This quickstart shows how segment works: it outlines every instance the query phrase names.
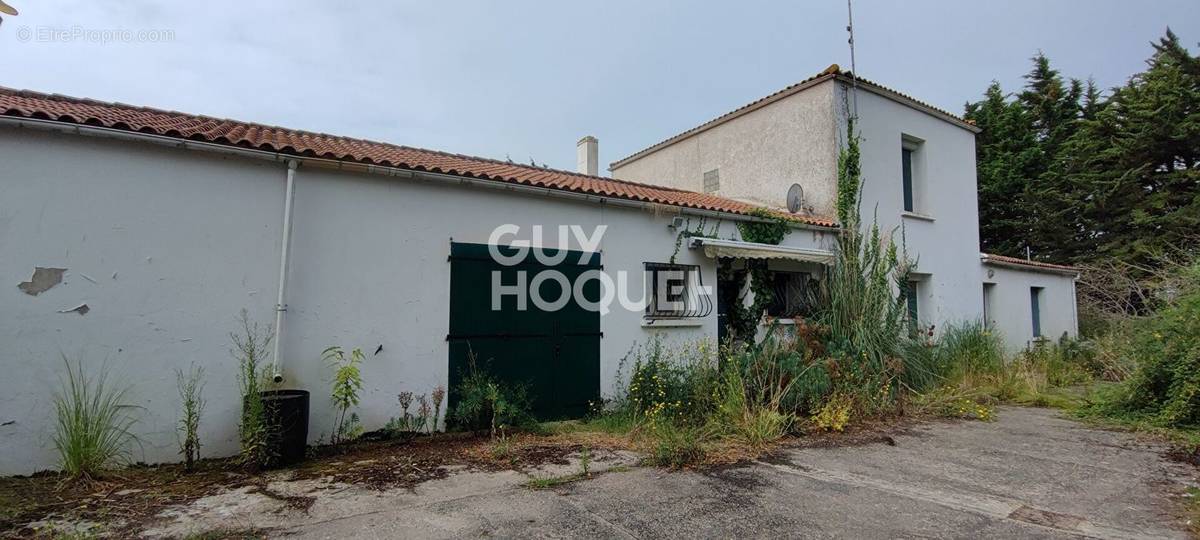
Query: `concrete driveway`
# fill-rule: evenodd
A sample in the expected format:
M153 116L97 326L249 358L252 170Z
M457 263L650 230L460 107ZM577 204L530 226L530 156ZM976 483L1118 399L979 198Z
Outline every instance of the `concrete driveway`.
M1162 448L1126 434L1090 428L1043 409L1001 408L996 422L933 423L916 427L887 441L845 447L789 449L767 460L701 473L623 466L634 458L624 455L601 456L592 469L618 468L593 478L539 491L522 486L530 476L512 471L501 473L462 472L420 486L414 491L367 494L351 490L320 497L307 513L229 510L209 525L271 527L273 533L299 538L622 537L626 538L731 537L838 537L843 538L932 537L1146 538L1187 537L1178 497L1195 478L1195 468L1161 458ZM305 491L307 487L282 483L275 490ZM572 471L568 466L532 474L538 476ZM159 533L180 533L183 529L167 527Z

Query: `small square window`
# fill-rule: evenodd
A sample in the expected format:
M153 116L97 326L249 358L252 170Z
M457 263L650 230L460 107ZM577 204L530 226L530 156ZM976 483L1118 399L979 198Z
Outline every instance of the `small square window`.
M815 310L817 287L817 283L809 272L792 272L777 271L772 272L773 280L773 291L772 302L767 308L767 314L773 317L804 317L811 316Z
M689 318L704 317L711 313L713 301L705 292L700 273L700 266L663 263L654 263L648 262L644 264L647 290L645 318Z

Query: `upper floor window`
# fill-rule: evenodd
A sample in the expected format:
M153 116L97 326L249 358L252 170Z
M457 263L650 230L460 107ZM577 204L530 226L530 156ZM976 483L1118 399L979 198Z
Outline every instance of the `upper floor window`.
M901 173L903 200L903 208L905 212L922 213L921 198L923 187L923 151L924 141L908 135L902 135L901 148Z
M902 151L903 198L905 211L911 212L915 211L914 207L913 184L912 157L914 150L903 148Z

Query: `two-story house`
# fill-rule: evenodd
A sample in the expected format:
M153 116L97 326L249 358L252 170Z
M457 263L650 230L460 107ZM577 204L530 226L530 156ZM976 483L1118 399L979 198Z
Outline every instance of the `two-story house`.
M1075 286L1077 271L1068 267L980 253L975 147L977 127L952 114L884 86L843 73L835 64L820 74L765 97L610 164L615 178L699 191L774 208L789 208L801 215L834 216L837 193L838 157L846 142L849 117L856 118L855 129L860 138L862 175L861 210L865 227L874 219L884 231L891 231L917 265L911 276L909 310L923 326L939 327L964 321L983 320L1002 333L1011 349L1021 348L1036 340L1077 334Z
M613 178L599 177L596 139L579 141L579 173L221 118L0 87L0 277L0 367L15 376L0 378L0 474L26 473L54 465L52 391L64 376L64 355L94 374L108 369L112 380L134 381L129 396L140 405L138 462L177 460L175 371L205 366L209 407L201 434L208 456L235 453L241 402L229 337L240 311L274 331L269 377L283 387L311 392L310 442L334 430L322 351L332 345L365 350L363 398L357 411L366 428L379 427L396 414L396 392L446 390L449 409L473 354L500 378L528 385L541 416L576 416L602 395L611 394L623 359L635 345L657 337L677 341L717 339L725 327L720 314L742 292L721 277L765 263L776 291L769 315L803 314L812 282L833 256L839 225L833 219L838 154L845 142L849 111L856 111L862 140L863 212L902 237L910 255L920 257L909 312L926 326L986 318L1017 348L1041 336L1075 334L1073 269L979 254L973 125L901 94L832 69L612 164ZM742 239L738 224L763 220L761 206L789 211L791 233L777 246ZM685 232L704 232L681 246Z

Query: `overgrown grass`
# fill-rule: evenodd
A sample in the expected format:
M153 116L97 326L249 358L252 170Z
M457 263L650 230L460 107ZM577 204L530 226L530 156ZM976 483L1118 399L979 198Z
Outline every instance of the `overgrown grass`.
M71 479L89 481L100 477L111 467L128 463L132 444L137 441L132 429L136 422L135 411L137 407L127 402L128 387L114 387L108 383L106 370L102 369L98 375L85 374L82 363L73 363L63 354L66 375L54 400L56 420L53 441L59 455L60 467Z
M1129 378L1120 384L1098 395L1089 412L1094 415L1111 417L1119 420L1167 428L1200 429L1200 260L1180 269L1184 278L1177 281L1177 286L1162 301L1162 306L1151 314L1128 321L1121 330L1123 339L1110 344L1098 355L1116 365L1126 365L1131 359L1137 363Z
M918 393L916 404L926 412L947 416L988 420L993 417L992 405L1002 403L1065 408L1075 408L1085 401L1086 390L1080 387L1094 380L1087 367L1091 355L1078 341L1067 339L1039 344L1010 358L1006 358L1002 337L980 323L973 322L948 327L940 339L927 341L921 353L932 357L941 374L940 384L927 392Z

